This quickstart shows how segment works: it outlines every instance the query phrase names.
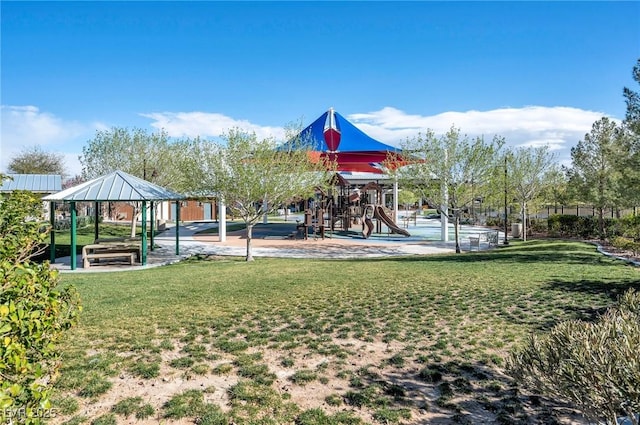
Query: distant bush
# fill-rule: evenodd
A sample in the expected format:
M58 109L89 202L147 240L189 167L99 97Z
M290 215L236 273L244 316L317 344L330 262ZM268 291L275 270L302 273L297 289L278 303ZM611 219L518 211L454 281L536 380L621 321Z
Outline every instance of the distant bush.
M571 321L560 323L544 336L532 335L523 348L513 353L508 360L508 371L515 379L533 390L545 395L564 399L577 408L587 417L600 423L615 425L621 416L626 416L632 424L639 425L635 414L640 411L640 320L640 294L630 289L619 300L617 306L611 308L594 323Z
M619 227L620 235L633 240L640 243L640 215L636 216L630 216L624 217L619 220Z
M555 214L548 217L547 222L547 230L550 237L570 237L588 239L593 239L601 237L607 238L615 228L616 219L607 218L604 220L605 228L605 235L600 235L598 217L592 216L559 215Z
M614 247L623 250L632 252L634 256L640 254L640 241L636 241L632 239L619 236L615 236L617 237L612 238L610 242Z
M71 227L71 217L65 218L59 218L55 220L54 230L59 231L69 230ZM76 228L82 228L87 226L93 223L92 217L86 216L76 216Z
M538 234L547 232L548 228L547 219L533 218L529 220L528 225L528 232L530 233L534 233Z

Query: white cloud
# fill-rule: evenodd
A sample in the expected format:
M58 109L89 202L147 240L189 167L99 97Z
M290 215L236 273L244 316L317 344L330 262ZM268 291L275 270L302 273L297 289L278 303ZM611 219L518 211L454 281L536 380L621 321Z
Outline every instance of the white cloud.
M589 132L593 123L608 114L569 107L557 107L530 106L521 108L502 108L486 111L446 112L430 116L412 115L392 107L386 107L378 111L367 113L349 115L348 119L371 136L386 143L397 146L409 138L429 129L441 135L454 126L470 136L483 136L490 139L495 135L503 136L508 146L519 147L548 145L551 151L555 151L560 162L566 162L570 155L570 149Z
M78 158L83 142L91 137L96 128L101 128L105 126L99 123L85 124L75 121L64 120L50 113L41 111L37 106L23 106L1 105L1 117L0 170L6 170L10 160L25 149L38 145L44 150L64 155L66 169L70 175L80 174L81 168Z
M522 108L501 108L485 111L472 110L463 112L451 111L429 116L407 113L393 107L385 107L380 110L367 113L355 113L347 116L356 126L373 138L397 147L404 141L430 129L437 134L443 134L453 126L472 137L481 136L490 139L495 135L503 136L508 146L515 147L530 147L547 146L554 152L561 163L570 163L570 149L589 132L593 123L607 114L570 107L527 106ZM187 136L216 137L234 127L254 132L261 138L272 137L280 140L285 134L284 128L280 127L261 126L246 120L238 120L220 113L194 112L163 112L140 114L153 120L151 126L157 129L164 129L169 135L177 137Z
M606 114L569 107L530 106L521 108L501 108L487 111L445 112L430 116L408 113L392 107L386 107L377 111L347 115L348 119L363 131L376 139L398 147L403 141L429 129L439 134L444 133L453 125L470 136L482 135L486 138L492 138L495 134L504 136L509 146L540 146L547 145L556 153L558 161L570 165L570 149L590 131L592 124ZM74 175L82 171L78 160L83 144L93 136L96 129L107 129L106 125L99 123L85 123L64 119L33 106L3 106L1 112L0 170L5 170L10 159L25 148L37 145L48 151L56 152L64 155L69 174ZM256 133L259 138L273 137L280 140L286 136L284 127L258 125L248 120L238 119L219 113L195 112L161 112L140 114L151 120L150 127L165 130L171 137L217 137L233 128L239 128Z
M195 112L168 112L150 113L140 114L143 116L154 120L150 125L158 130L163 129L169 136L176 137L218 137L234 128L239 128L245 131L251 132L255 132L259 139L274 137L281 140L285 134L284 128L280 127L261 126L250 122L246 120L238 120L219 113Z

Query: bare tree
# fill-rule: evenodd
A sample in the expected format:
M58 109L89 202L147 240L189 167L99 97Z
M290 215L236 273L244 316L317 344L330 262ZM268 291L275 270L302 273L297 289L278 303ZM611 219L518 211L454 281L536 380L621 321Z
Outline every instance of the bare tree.
M44 151L39 145L26 148L20 153L11 159L8 165L8 172L18 174L46 174L61 175L63 178L67 176L63 156L57 153Z

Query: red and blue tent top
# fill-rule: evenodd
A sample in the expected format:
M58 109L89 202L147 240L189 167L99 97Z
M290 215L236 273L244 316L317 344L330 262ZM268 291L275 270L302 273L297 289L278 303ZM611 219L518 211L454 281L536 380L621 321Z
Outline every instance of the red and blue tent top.
M356 127L344 117L332 109L330 109L300 132L299 136L302 141L311 145L311 149L319 155L337 163L338 171L370 172L379 174L383 173L380 166L388 157L390 153L400 154L399 149L375 140ZM286 149L287 142L281 147Z

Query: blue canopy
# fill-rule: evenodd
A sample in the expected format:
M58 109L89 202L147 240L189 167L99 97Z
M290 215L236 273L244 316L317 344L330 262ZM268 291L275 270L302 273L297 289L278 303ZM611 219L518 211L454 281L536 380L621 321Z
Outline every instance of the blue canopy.
M398 152L397 148L378 141L372 138L359 129L341 115L332 109L329 109L300 133L304 141L312 144L312 149L316 151L325 152Z
M320 156L336 162L339 171L356 171L378 173L382 173L380 164L387 160L389 153L400 154L399 149L375 140L356 127L346 119L331 108L299 133L303 145L310 145L312 151L317 152ZM283 144L279 149L283 150L290 149L293 141Z

